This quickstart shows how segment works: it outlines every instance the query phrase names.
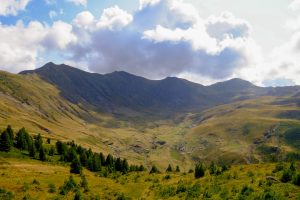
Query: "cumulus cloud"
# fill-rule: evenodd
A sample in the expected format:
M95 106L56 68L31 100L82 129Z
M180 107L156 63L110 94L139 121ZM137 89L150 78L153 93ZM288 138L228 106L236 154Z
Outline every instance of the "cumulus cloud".
M21 20L15 25L8 26L4 25L0 25L0 57L1 69L4 70L14 72L18 72L25 69L31 69L35 68L38 60L38 57L41 52L53 50L60 50L65 48L77 39L72 33L72 26L63 22L59 21L54 23L51 27L46 26L41 23L37 21L33 21L28 24L29 25L25 26Z
M67 1L76 4L74 5L79 5L86 6L87 4L87 0L68 0Z
M295 11L300 10L300 0L295 0L289 5L289 9L292 9L290 10Z
M78 14L73 23L76 28L76 32L83 36L78 38L86 38L77 45L73 45L71 50L73 55L70 59L80 63L85 63L91 71L103 73L118 70L124 70L151 78L160 78L172 75L178 75L184 73L195 73L215 79L223 79L232 76L234 72L237 68L247 67L252 64L252 60L257 52L258 46L250 37L250 25L245 21L237 18L228 12L224 13L219 16L212 16L207 19L201 18L195 8L191 5L179 0L141 0L139 9L131 15L117 7L105 9L100 19L96 19L91 13L85 12Z
M0 16L17 15L19 11L25 10L26 7L31 0L1 0L0 7Z

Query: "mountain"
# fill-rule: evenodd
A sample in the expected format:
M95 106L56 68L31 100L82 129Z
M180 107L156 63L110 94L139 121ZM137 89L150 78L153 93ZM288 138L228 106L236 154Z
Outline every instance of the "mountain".
M154 164L160 167L165 167L170 163L175 166L179 165L186 169L198 160L235 163L255 163L274 159L274 154L279 152L280 156L284 157L299 151L300 138L298 137L300 109L299 86L272 88L258 87L247 81L236 79L205 86L182 79L171 77L160 80L150 80L124 72L115 72L103 75L94 73L90 73L65 65L57 65L49 63L39 69L12 74L0 71L0 129L4 128L9 124L18 129L24 126L32 133L40 133L46 138L67 141L73 140L77 143L93 150L128 158L131 162L144 164L149 167Z
M150 80L121 71L103 75L94 73L90 73L65 65L56 65L53 63L49 63L38 69L30 71L24 71L19 74L26 75L30 75L35 74L49 83L56 86L61 93L62 97L75 104L81 104L94 107L95 110L99 110L119 113L124 109L140 112L161 113L199 111L210 107L243 99L248 99L260 96L269 95L277 95L277 92L271 93L272 88L262 88L254 85L247 81L239 79L234 79L224 82L215 84L207 87L202 85L191 82L186 80L173 77L169 77L162 80ZM291 93L300 89L297 87L286 93Z

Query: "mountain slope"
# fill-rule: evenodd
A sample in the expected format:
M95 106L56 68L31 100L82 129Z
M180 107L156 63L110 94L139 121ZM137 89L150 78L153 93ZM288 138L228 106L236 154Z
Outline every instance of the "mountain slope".
M20 72L24 75L36 74L42 79L56 86L60 91L62 96L72 103L76 104L80 103L85 105L95 107L93 109L119 113L123 109L141 112L162 113L160 114L188 111L200 111L206 108L243 99L247 99L265 95L278 95L277 91L272 93L273 88L263 88L255 86L249 82L239 79L234 79L224 82L215 84L207 87L181 79L172 77L157 81L150 80L124 72L115 72L104 75L90 73L65 65L57 65L50 63L36 70ZM294 88L291 90L284 89L288 94L300 89Z

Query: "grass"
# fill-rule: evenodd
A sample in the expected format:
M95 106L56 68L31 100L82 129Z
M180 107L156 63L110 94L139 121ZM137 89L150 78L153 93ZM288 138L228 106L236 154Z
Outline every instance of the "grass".
M117 174L111 174L108 178L101 177L95 173L83 170L88 183L88 193L78 186L85 198L98 197L101 199L117 199L122 196L131 199L194 199L210 197L212 199L240 199L243 197L247 199L252 199L256 198L261 199L267 192L281 199L296 199L300 197L300 187L296 186L291 183L282 183L279 181L268 181L266 177L271 176L280 181L282 171L276 172L271 172L276 168L275 164L267 164L243 165L233 165L229 170L224 172L220 175L210 175L207 170L205 177L196 180L193 173L172 173L150 174L147 172L136 172L125 175ZM60 195L60 188L69 177L69 167L62 166L49 163L44 163L34 160L9 157L4 158L0 156L0 166L1 172L0 177L0 188L12 193L15 199L22 199L26 196L35 199L73 199L75 194L73 190L66 195ZM81 179L80 175L73 175L75 181L78 185ZM284 167L288 168L290 164L286 163Z

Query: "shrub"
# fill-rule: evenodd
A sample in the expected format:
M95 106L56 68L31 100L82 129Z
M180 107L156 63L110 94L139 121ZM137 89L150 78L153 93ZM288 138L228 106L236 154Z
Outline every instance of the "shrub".
M155 173L159 173L159 172L158 168L154 165L153 165L150 171L150 174Z
M286 183L290 181L291 181L292 177L292 174L290 170L284 170L282 176L280 180L282 181L280 182Z
M0 188L0 199L3 200L12 200L14 197L12 193L12 192L6 190L2 188Z
M52 183L51 182L48 186L48 192L51 193L55 193L56 192L56 188L54 184Z
M77 185L73 177L74 176L70 176L68 180L64 182L64 184L61 188L60 194L65 195L72 190L75 190L77 187Z
M194 174L196 179L203 177L205 174L205 170L203 164L200 163L196 165L195 168L195 174Z
M293 184L299 186L300 186L300 174L299 173L293 176Z

